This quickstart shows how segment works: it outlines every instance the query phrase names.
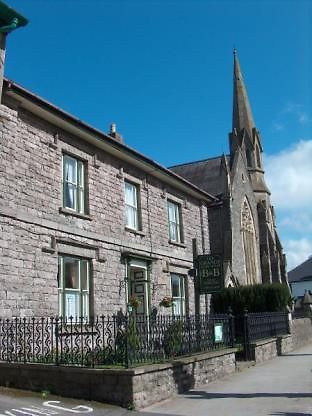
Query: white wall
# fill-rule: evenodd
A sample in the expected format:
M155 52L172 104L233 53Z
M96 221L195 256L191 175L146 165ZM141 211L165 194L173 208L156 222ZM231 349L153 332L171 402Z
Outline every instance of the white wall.
M305 290L309 290L312 291L312 280L308 281L298 282L294 282L290 283L291 287L292 296L294 297L303 296L305 292Z

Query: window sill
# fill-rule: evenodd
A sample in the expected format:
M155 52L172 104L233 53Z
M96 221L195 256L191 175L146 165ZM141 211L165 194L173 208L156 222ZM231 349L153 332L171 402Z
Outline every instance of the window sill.
M171 240L168 240L169 244L177 246L182 248L186 248L186 245L183 243Z
M125 227L125 230L134 234L139 235L143 237L146 235L145 233L139 230L137 230L127 227Z
M59 209L60 214L61 213L66 215L70 215L79 218L91 221L92 219L89 215L85 214L83 214L76 212L76 211L61 207Z

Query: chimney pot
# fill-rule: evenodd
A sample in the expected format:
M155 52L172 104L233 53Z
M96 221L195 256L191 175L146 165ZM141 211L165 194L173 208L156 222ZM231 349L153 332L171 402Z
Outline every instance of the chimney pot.
M116 124L114 123L112 123L110 127L110 133L111 133L115 134L116 132Z

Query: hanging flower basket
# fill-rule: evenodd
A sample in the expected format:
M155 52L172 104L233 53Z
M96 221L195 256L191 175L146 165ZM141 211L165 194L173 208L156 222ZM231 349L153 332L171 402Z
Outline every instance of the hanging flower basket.
M168 296L166 296L160 301L159 306L161 306L167 308L172 307L173 303L173 301L172 297Z
M141 303L139 298L133 295L129 298L129 300L128 305L135 309L137 309L139 307Z

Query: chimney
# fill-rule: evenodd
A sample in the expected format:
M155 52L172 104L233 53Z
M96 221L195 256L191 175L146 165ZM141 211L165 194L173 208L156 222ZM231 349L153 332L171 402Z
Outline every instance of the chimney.
M120 135L117 131L115 122L114 124L113 122L110 126L109 136L113 138L121 143L125 142L124 141L122 135Z
M6 40L7 34L20 27L25 25L29 22L24 17L8 6L0 0L0 99L2 96L3 78L4 74L5 54L5 50Z

